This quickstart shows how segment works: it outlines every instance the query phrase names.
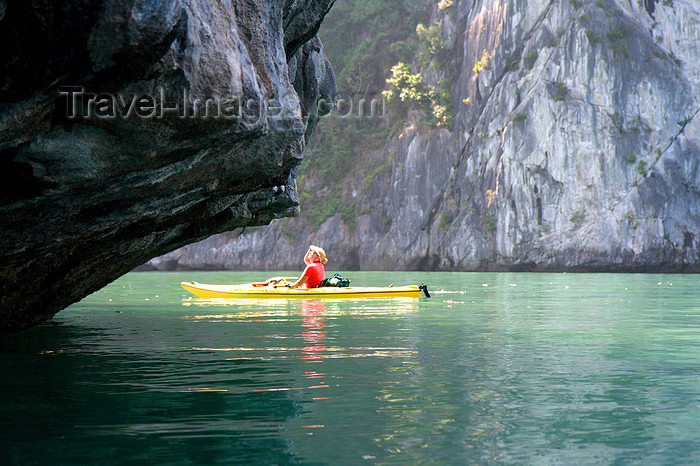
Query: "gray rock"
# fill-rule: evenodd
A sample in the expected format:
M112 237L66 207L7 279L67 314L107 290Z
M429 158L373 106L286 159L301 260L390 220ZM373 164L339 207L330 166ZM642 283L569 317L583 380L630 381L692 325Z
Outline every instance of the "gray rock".
M617 0L582 2L580 8L567 1L466 0L454 2L455 17L442 22L449 43L456 41L453 50L455 77L452 104L456 119L452 129L407 129L381 150L385 157L394 154L391 174L379 177L366 192L359 210L366 212L352 228L335 216L314 233L308 227L293 238L283 232L290 226L288 219L228 242L223 249L212 248L209 258L227 268L242 268L246 256L269 268L299 267L299 259L310 242L327 248L330 268L461 270L503 270L700 272L700 6L693 0L642 3ZM476 75L472 68L485 49L492 57L486 70ZM187 248L176 253L188 267L197 267ZM360 192L361 166L356 184L347 190ZM246 254L228 256L230 250L246 250Z
M2 3L0 11L0 40L3 44L0 66L0 140L2 236L0 240L0 332L16 331L41 322L147 260L210 235L244 226L265 225L273 219L298 213L294 172L317 117L315 101L336 99L335 79L315 33L334 0L252 2L89 0L52 3L30 1Z

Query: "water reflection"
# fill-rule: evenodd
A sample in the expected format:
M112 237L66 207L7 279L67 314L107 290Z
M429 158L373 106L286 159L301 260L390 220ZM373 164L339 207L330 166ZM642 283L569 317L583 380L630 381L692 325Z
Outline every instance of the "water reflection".
M210 346L194 346L186 349L197 352L228 354L225 359L234 361L251 360L301 362L305 364L319 364L327 360L374 358L397 358L403 360L411 358L415 352L411 347L400 346L359 345L357 335L349 335L345 339L349 344L329 344L334 338L328 338L327 326L336 327L354 326L369 319L390 319L417 312L419 299L411 298L374 298L359 300L337 299L304 299L298 300L276 299L188 299L183 302L184 308L206 311L202 313L187 313L182 320L202 324L226 325L227 331L236 332L242 328L246 337L234 340L239 344L216 347ZM325 388L328 369L313 368L300 374L305 380L314 379L314 383L310 385L298 382L292 385L254 388L258 391L286 391ZM329 397L315 396L311 399L328 399Z
M244 316L255 315L259 312L263 315L288 315L294 312L298 312L305 307L310 308L322 305L327 315L344 315L373 316L400 315L419 311L420 298L402 297L384 297L353 299L343 298L330 299L326 298L300 299L277 299L269 298L261 299L247 298L223 299L187 298L182 300L182 307L197 309L228 309L237 311L235 315ZM204 315L194 314L190 318L203 318L221 316L221 314L212 314Z
M305 329L302 337L307 346L302 349L303 353L302 358L308 362L319 362L326 357L325 352L327 348L323 345L326 335L324 331L325 305L325 301L309 299L302 301L302 307L301 312L303 317L302 326Z
M514 274L432 274L415 278L435 283L433 299L303 300L183 300L179 277L166 274L133 274L58 315L55 321L25 334L0 338L0 397L7 415L0 418L0 448L10 464L93 462L98 455L106 463L150 462L164 464L356 464L369 460L381 464L535 464L700 463L699 407L700 327L699 277ZM394 281L396 274L367 274L366 282ZM181 277L211 282L210 276Z

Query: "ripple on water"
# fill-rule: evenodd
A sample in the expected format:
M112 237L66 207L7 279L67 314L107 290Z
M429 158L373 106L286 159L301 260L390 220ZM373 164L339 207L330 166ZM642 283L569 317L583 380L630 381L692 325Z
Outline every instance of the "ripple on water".
M675 275L375 273L352 272L353 284L429 283L432 299L320 300L192 300L178 287L181 280L222 283L260 280L262 274L130 274L28 333L0 339L0 389L6 414L0 424L4 452L14 463L51 462L151 462L172 464L247 463L375 463L556 464L700 462L700 379L696 370L700 365L700 302L697 276Z

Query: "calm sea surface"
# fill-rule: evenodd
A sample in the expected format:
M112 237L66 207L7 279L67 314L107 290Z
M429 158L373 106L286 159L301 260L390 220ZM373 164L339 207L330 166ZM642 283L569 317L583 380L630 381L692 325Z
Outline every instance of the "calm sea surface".
M232 283L261 280L276 273L132 273L57 315L52 321L24 333L0 338L0 462L12 464L422 464L700 464L700 275L420 273L348 272L354 286L429 283L432 299L302 300L197 300L179 287L180 280Z

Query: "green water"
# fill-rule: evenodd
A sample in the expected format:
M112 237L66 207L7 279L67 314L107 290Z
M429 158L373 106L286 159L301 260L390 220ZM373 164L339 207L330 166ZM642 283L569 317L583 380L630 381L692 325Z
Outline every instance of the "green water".
M408 273L349 272L353 285L429 283L432 299L213 301L191 299L179 286L181 279L222 284L266 279L271 273L132 273L57 315L52 321L24 333L0 338L0 451L8 464L508 464L700 464L700 275Z

